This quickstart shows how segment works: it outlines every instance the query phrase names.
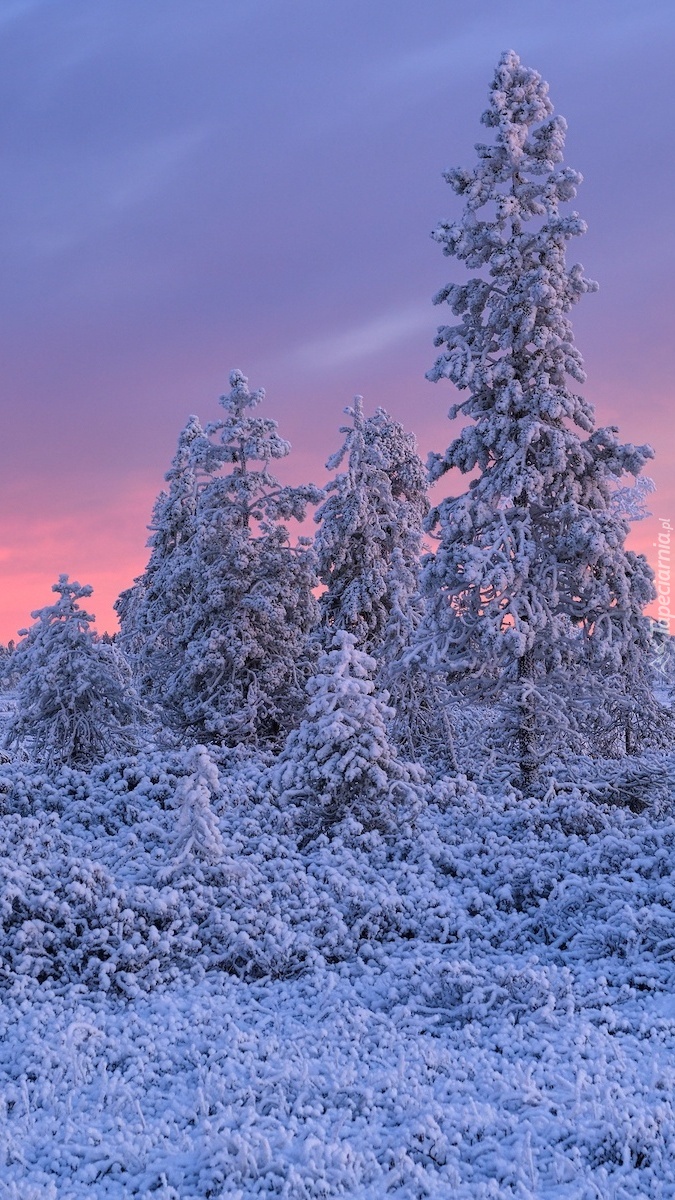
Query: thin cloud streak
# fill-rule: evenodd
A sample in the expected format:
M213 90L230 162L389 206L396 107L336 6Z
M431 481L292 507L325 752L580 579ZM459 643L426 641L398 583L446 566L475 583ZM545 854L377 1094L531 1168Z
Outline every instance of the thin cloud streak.
M27 17L31 16L36 10L44 9L50 0L4 0L3 6L0 10L0 28L4 26L8 26L20 21Z
M384 313L360 325L337 334L313 340L298 348L291 357L294 362L307 368L315 370L340 367L383 352L423 329L430 329L433 325L433 313L430 303L424 305L416 304Z
M455 85L460 77L472 75L489 57L488 47L493 43L496 53L513 47L521 57L528 57L553 44L559 52L562 45L574 47L576 55L587 51L579 45L578 23L573 19L573 5L569 5L567 20L553 30L545 23L537 24L533 10L524 21L516 22L511 11L500 14L491 13L464 31L429 43L382 62L370 71L372 88L397 90L401 85L412 84L417 102L421 92L448 86L449 78ZM634 4L626 5L620 12L620 6L612 5L612 21L607 23L601 48L595 42L591 51L596 62L600 53L606 58L625 47L627 40L642 40L651 38L671 12L670 4L658 4L635 11Z

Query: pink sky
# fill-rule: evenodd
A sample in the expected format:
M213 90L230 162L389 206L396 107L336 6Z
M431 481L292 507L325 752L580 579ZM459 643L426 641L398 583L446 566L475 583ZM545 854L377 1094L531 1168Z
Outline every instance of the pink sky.
M623 438L655 446L653 517L635 528L633 543L650 554L662 517L675 518L675 440L672 417L673 247L672 197L674 8L670 0L639 7L621 0L569 0L565 5L517 0L468 6L449 0L344 0L332 6L301 0L275 6L252 0L180 1L8 0L0 13L0 79L4 167L0 211L0 339L3 357L0 541L0 639L13 637L34 609L50 601L50 586L61 571L92 585L99 628L114 628L111 603L145 565L146 524L182 424L190 411L210 420L235 365L268 390L267 410L294 444L287 477L324 481L323 462L337 444L342 407L361 391L370 410L381 403L417 433L422 451L444 448L453 432L445 417L451 389L426 382L439 315L429 298L456 270L427 236L438 220L459 210L440 172L450 165L471 164L490 79L501 50L511 46L550 81L553 104L569 119L568 162L586 176L577 203L590 231L573 249L602 290L577 307L574 325L600 422L619 424Z

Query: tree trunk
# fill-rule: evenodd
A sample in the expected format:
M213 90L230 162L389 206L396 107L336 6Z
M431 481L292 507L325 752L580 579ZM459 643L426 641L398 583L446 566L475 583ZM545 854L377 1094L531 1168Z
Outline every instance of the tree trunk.
M521 783L523 790L528 790L534 780L537 770L535 751L536 716L531 688L534 678L534 662L533 653L530 648L518 661L518 678L520 685L518 701L519 711L518 739Z
M438 693L435 683L431 680L430 693L441 721L446 746L448 753L448 757L451 768L455 773L459 773L459 766L456 754L454 736L451 722L447 710Z

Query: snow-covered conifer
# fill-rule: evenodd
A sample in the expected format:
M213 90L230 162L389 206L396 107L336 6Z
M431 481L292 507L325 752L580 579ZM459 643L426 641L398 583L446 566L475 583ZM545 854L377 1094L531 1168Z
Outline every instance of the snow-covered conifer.
M98 641L90 626L96 618L79 607L78 601L91 595L93 588L69 581L67 575L62 575L52 589L60 596L56 603L31 613L35 621L17 647L15 656L20 667L16 714L7 733L7 745L11 747L26 740L33 756L51 767L63 764L86 766L104 757L107 752L129 750L135 740L138 705L129 684L128 669L114 645Z
M189 773L179 781L173 806L177 811L177 822L172 854L174 868L198 856L213 864L223 857L224 847L216 815L211 806L211 795L218 795L220 788L218 769L204 746L194 745L187 754L186 763Z
M621 445L615 428L595 429L593 408L567 382L584 382L583 362L573 340L568 310L595 285L584 278L581 265L565 266L566 243L586 229L577 213L561 214L560 205L574 198L581 176L562 164L566 122L554 114L545 82L509 51L498 65L483 123L497 133L494 145L479 145L476 167L449 171L445 177L466 205L460 219L442 223L433 235L446 253L477 273L465 283L448 283L434 299L448 304L459 323L439 327L436 343L441 352L428 378L449 380L468 397L450 409L451 419L460 414L469 421L444 453L430 456L431 476L435 481L452 468L477 473L465 495L443 501L430 513L429 526L439 537L438 551L425 562L424 585L428 608L419 654L485 693L503 697L514 719L523 778L530 779L547 747L544 731L564 708L574 722L576 701L588 711L590 685L597 689L594 705L607 703L605 683L626 671L632 653L643 654L641 605L652 595L652 576L645 558L625 552L627 522L611 503L618 483L626 473L636 475L653 452L646 446Z
M315 558L305 538L292 547L285 519L303 520L309 503L316 503L322 494L315 486L282 486L269 470L271 460L286 457L291 446L278 435L276 421L251 414L264 398L264 390L251 392L241 371L231 372L229 393L220 399L226 416L208 425L192 443L190 461L199 478L195 525L185 569L183 616L171 630L173 666L163 682L164 702L176 721L189 735L205 739L217 738L230 745L273 743L291 727L304 701L304 685L313 665L309 636L317 621Z
M669 623L667 619L651 621L651 635L650 660L657 694L661 696L668 707L673 711L673 699L675 695L675 638L669 633Z
M335 630L344 629L354 634L361 649L379 657L386 640L390 655L397 656L419 618L419 558L422 534L422 522L428 508L424 467L417 453L415 439L381 407L372 417L364 418L362 396L344 411L352 418L352 425L340 427L346 436L342 447L328 460L327 467L334 471L346 460L346 468L327 484L328 496L314 517L320 525L315 541L321 579L327 587L320 600L328 641Z
M115 605L120 621L120 643L132 665L135 680L142 696L161 704L164 698L167 678L178 668L179 634L193 605L192 541L195 534L198 492L197 475L192 456L193 444L205 435L198 418L192 414L179 436L177 450L165 478L169 486L157 498L153 511L148 544L152 550L146 569L133 586L122 593Z
M611 754L634 754L646 747L663 747L672 741L673 729L672 714L657 696L660 682L651 621L643 616L645 607L653 598L652 579L645 574L640 556L627 550L622 594L611 613L613 641L616 647L615 654L606 658L600 667L603 702L590 710L590 726L601 748ZM596 669L590 683L595 683Z
M341 428L346 440L327 463L329 469L339 468L346 459L346 467L327 486L328 496L314 518L321 524L315 541L321 577L327 588L320 599L326 640L339 628L355 634L359 647L378 660L377 686L386 688L394 715L389 728L394 740L412 759L433 757L438 765L455 765L448 691L442 678L405 659L425 609L420 592L419 570L423 523L428 508L426 474L413 437L381 407L370 417L364 418L362 397L356 396L353 406L345 409L353 424Z
M12 638L7 644L0 644L0 687L7 687L11 686L13 675L13 666L15 659L16 644Z
M357 647L356 636L339 629L333 636L329 649L320 658L317 671L307 684L310 701L306 716L298 729L291 732L272 772L272 784L282 803L298 806L301 820L311 834L330 827L351 815L365 826L387 826L398 812L410 812L410 805L418 799L423 773L420 767L400 760L388 738L387 727L394 714L387 704L387 693L378 693L373 682L377 662Z

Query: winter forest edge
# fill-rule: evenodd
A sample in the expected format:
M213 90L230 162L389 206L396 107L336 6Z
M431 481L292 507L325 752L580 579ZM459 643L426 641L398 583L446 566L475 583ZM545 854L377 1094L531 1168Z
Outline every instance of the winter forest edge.
M444 174L458 200L432 236L457 269L433 299L440 315L429 402L451 399L455 438L424 465L412 434L380 407L369 416L359 395L346 410L328 486L282 485L272 469L292 451L267 413L266 394L235 369L216 420L187 419L151 517L148 566L118 600L119 634L99 637L87 608L92 589L61 575L54 600L2 655L4 746L0 768L3 838L0 884L4 1122L0 1194L12 1197L374 1197L675 1196L675 966L673 642L666 622L645 615L657 592L647 558L626 548L631 523L644 517L653 484L641 473L654 451L621 442L616 427L597 428L568 314L596 286L566 254L586 225L572 206L582 177L564 162L566 121L554 112L546 83L511 50L496 68L474 165ZM429 487L453 469L468 477L463 492L434 503Z

